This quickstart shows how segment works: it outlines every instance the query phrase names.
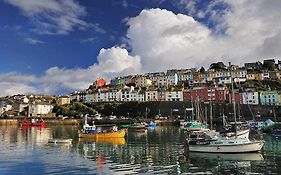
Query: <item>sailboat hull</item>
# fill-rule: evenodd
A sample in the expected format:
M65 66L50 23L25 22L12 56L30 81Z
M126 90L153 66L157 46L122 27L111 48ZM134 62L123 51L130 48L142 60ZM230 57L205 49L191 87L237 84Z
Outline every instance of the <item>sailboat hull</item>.
M200 152L217 153L240 153L253 152L257 152L261 150L264 144L264 142L262 141L256 141L258 142L253 142L238 144L215 144L197 145L189 145L189 151L192 152Z

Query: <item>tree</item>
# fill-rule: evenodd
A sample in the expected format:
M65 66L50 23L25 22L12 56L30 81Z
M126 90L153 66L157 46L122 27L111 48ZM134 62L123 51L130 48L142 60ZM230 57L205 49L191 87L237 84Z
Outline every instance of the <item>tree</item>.
M199 71L201 72L199 73L205 73L205 68L202 66Z
M222 69L226 69L226 67L223 62L216 62L218 63L213 63L210 65L210 69L216 69L214 70Z

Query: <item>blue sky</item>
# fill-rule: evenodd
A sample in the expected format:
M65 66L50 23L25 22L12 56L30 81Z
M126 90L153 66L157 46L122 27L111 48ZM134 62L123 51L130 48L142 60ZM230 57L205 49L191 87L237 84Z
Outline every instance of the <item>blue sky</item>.
M239 65L246 62L280 57L281 32L280 15L281 2L273 0L262 0L258 1L248 0L239 1L231 0L218 0L214 1L198 0L122 0L118 1L110 0L99 1L95 0L70 0L66 1L58 0L1 0L0 5L0 58L1 62L0 71L0 88L3 89L0 96L22 93L36 93L55 94L66 93L87 88L96 78L102 77L108 80L115 76L158 71L174 68L208 67L211 63L217 61L232 62Z

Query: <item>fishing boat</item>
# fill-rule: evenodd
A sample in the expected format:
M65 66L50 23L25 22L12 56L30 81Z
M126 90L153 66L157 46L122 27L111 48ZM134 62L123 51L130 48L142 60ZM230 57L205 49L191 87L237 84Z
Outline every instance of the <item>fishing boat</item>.
M220 137L215 140L213 140L203 135L195 133L191 133L194 134L187 138L187 145L190 152L195 152L214 153L241 153L252 152L256 152L260 151L264 144L264 140L256 141L252 141L247 137L245 137L241 138L237 137L237 129L236 112L234 94L233 82L233 78L231 77L232 98L234 119L235 121L235 136L233 137Z
M87 122L87 117L86 115L84 123L83 128L80 132L79 130L78 137L81 138L116 138L124 138L126 134L126 129L124 129L118 130L118 127L116 125L112 125L111 129L109 130L97 130L95 125L93 121L93 125L89 125Z
M147 128L147 124L142 122L140 123L135 123L131 125L128 129L132 131L143 132L145 132Z
M45 121L43 119L39 120L38 118L29 118L31 119L24 118L21 123L21 125L20 123L21 127L29 127L36 126L45 127Z

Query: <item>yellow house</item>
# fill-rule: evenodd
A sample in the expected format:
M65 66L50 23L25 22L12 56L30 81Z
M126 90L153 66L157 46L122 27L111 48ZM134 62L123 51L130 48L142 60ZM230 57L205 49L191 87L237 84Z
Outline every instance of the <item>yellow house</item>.
M60 97L59 97L57 101L58 105L70 104L70 98L67 96L62 96Z

